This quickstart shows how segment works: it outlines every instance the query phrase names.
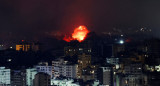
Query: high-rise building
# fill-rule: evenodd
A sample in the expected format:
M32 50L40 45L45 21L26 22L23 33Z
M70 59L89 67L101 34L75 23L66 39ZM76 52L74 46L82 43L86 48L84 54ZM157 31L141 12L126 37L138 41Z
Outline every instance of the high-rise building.
M146 60L147 64L152 65L159 65L160 63L160 40L158 39L152 39L148 40L145 44L147 45L145 46L146 56L149 58L146 58Z
M52 61L52 65L53 69L52 72L54 76L55 77L59 77L61 75L68 78L76 78L77 76L77 65L75 64L68 63L68 61L64 61L64 59L58 59L54 61Z
M36 74L34 80L34 86L50 86L50 75L49 75L46 73L44 73L40 72Z
M60 76L59 71L60 73L59 68L60 70L60 65L64 63L64 59L57 59L53 61L52 62L52 73L54 76L55 77L59 77Z
M11 69L7 69L4 67L0 67L0 86L11 86Z
M78 71L77 76L78 78L82 78L82 70L87 67L90 66L91 66L91 55L86 55L84 52L83 54L78 56Z
M35 68L29 68L31 69L26 69L26 86L33 86L33 78L34 80L36 73L37 75L37 69Z
M108 85L109 86L113 86L113 76L112 67L100 67L97 72L97 79L99 80L100 84L100 85L104 85L104 86Z
M151 55L155 58L159 58L160 54L160 48L159 50L160 46L160 40L158 39L152 39L146 42L146 48L145 48L147 53L150 55Z
M142 67L142 63L132 63L128 64L125 64L124 66L124 70L123 71L124 75L121 80L122 83L121 84L122 86L126 86L124 85L129 86L143 86L142 83L143 81L144 83L143 78Z
M13 70L11 74L11 86L26 86L26 72L23 70Z
M77 78L77 65L76 64L72 64L66 63L68 64L64 64L60 65L59 72L59 74L68 78L75 78L73 79Z
M65 56L69 56L80 55L84 53L89 54L91 54L92 51L91 48L92 50L91 46L91 42L86 40L87 41L80 42L82 43L76 42L71 42L70 41L69 46L64 47L64 54Z

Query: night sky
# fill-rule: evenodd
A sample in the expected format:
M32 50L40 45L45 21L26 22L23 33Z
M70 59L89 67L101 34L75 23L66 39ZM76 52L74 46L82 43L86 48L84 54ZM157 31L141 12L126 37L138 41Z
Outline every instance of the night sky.
M152 28L155 32L158 32L160 27L160 1L158 0L1 0L0 3L0 39L8 39L12 38L17 39L24 39L22 38L31 39L36 39L43 36L50 36L54 34L55 33L71 33L75 27L80 26L78 25L83 25L87 26L89 30L97 32L108 31L114 27L118 27L119 28L124 29L128 27L143 27L143 26Z

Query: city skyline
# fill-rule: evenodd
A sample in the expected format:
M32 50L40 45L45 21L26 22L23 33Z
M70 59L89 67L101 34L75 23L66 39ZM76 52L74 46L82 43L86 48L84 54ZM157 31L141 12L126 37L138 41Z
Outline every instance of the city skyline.
M160 86L160 28L160 10L160 1L143 0L110 0L51 0L2 0L0 3L0 86Z

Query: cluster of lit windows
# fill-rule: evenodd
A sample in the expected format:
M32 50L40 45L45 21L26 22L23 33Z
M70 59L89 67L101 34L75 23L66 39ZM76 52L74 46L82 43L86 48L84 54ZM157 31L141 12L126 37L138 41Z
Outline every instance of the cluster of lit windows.
M5 69L5 67L0 67L0 84L4 84L4 85L12 83L11 82L10 76L11 78L10 73L10 69Z

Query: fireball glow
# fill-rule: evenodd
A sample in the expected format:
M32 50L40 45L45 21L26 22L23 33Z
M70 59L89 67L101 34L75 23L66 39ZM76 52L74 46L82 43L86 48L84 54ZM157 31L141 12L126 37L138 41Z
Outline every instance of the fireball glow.
M74 39L79 41L80 42L84 40L89 31L88 30L85 26L79 26L79 27L75 29L73 35L72 33L72 38L74 38Z
M70 37L66 37L66 35L63 39L68 42L70 42L72 40L79 40L77 41L82 42L86 37L89 32L89 30L84 26L80 26L77 28L75 28L73 33L72 34L72 38Z

